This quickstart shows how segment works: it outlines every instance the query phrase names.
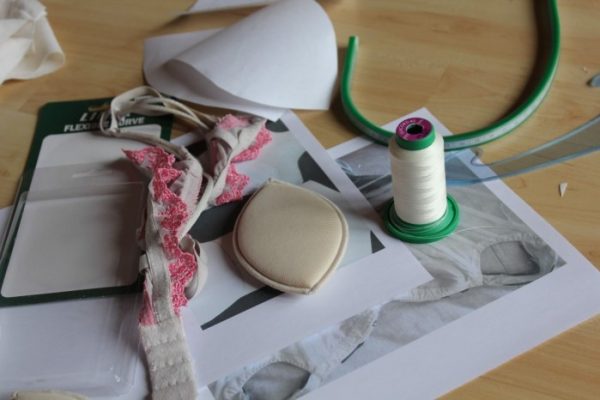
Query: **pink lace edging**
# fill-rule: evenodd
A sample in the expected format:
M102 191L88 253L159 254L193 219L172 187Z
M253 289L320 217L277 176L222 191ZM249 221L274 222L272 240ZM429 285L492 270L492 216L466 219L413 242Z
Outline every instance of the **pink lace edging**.
M264 146L268 144L272 139L272 134L263 124L253 143L246 149L232 159L232 163L228 168L226 180L226 186L222 193L216 198L215 203L220 205L239 200L243 197L243 191L249 182L249 177L239 172L233 163L241 162L256 159ZM218 122L218 126L222 129L234 129L250 125L250 118L246 117L238 117L231 115L227 115ZM213 156L213 168L217 161Z
M270 131L263 125L256 138L252 145L232 159L232 162L239 162L251 160L256 159L263 147L267 144L272 140L272 136Z
M163 208L159 215L161 228L165 231L162 235L162 247L166 256L171 262L168 267L170 271L172 302L175 313L179 315L180 308L188 303L184 292L185 288L192 278L198 266L194 254L181 250L177 238L177 232L189 217L188 205L176 194L168 186L182 175L182 171L178 170L173 167L175 160L174 156L157 147L149 147L138 151L125 151L126 156L135 163L152 172L152 178L151 182L153 201ZM152 302L146 286L144 292L144 302L140 317L140 323L147 325L155 323Z
M188 206L179 196L170 189L170 185L182 176L183 172L174 168L175 157L158 147L148 147L137 151L124 151L125 155L132 161L142 167L147 169L152 173L151 188L153 200L162 210L159 214L161 227L164 231L161 237L163 250L166 256L171 262L168 266L171 278L171 289L172 303L175 313L179 315L180 308L186 305L188 301L185 295L185 288L193 277L198 267L194 254L182 250L177 240L177 232L188 219L190 214ZM241 199L243 195L243 190L249 182L249 177L238 172L233 162L228 168L225 189L215 201L219 205ZM271 133L263 124L254 142L245 150L231 160L236 163L256 159L263 147L273 139ZM153 304L149 289L145 283L142 308L139 320L142 325L151 325L156 323L154 316ZM219 121L218 126L223 129L232 129L249 126L251 118L228 115Z
M230 164L226 179L226 185L222 193L216 198L215 203L219 205L225 204L233 201L241 199L243 196L243 189L246 187L250 180L248 176L238 172L234 164Z

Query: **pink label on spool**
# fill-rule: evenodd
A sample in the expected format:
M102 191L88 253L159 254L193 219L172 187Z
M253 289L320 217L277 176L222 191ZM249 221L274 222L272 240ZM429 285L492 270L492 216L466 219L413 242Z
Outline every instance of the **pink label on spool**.
M423 118L416 117L403 120L396 129L396 135L404 140L409 141L416 141L421 139L427 136L432 132L433 128L431 122Z

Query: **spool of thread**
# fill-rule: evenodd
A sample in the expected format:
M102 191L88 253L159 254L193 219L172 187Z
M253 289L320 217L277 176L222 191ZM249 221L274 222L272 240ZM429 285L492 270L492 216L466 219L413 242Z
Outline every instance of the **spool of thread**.
M422 118L409 118L401 122L396 129L396 134L390 141L389 147L394 199L386 207L384 218L386 228L390 234L404 241L415 243L427 243L439 240L453 232L459 222L459 210L456 201L446 193L444 157L444 144L442 136L437 133L430 121Z

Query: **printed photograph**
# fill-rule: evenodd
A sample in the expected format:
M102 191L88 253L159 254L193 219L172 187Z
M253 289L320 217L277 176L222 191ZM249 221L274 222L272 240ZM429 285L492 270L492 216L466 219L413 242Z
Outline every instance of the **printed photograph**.
M209 386L215 399L250 398L291 399L297 398L372 362L433 331L550 273L566 263L490 190L482 183L466 186L448 188L448 192L458 202L460 210L460 224L452 235L440 241L428 244L405 244L433 277L431 281L397 297L386 303L367 310L321 332L285 348L259 362L244 367ZM393 196L387 147L377 144L369 144L336 158L337 163L377 211L381 211ZM446 165L467 175L473 173L460 159L454 158Z

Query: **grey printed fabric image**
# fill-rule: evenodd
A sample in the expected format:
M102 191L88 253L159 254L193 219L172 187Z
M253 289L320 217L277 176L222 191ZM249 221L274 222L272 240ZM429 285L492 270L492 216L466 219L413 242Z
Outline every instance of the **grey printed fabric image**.
M412 291L409 297L414 301L426 301L435 300L477 286L508 286L528 283L546 274L564 263L552 249L547 245L483 184L448 188L448 193L456 199L460 208L460 223L455 233L441 241L425 245L407 244L410 250L436 279ZM386 147L376 144L372 144L340 157L336 161L374 207L379 210L393 197ZM466 175L472 172L457 157L449 161L454 170L460 170Z
M483 184L461 187L451 187L447 190L458 202L460 209L460 223L454 234L438 242L427 244L407 244L410 250L435 279L398 296L389 302L370 309L286 348L209 385L215 399L294 399L361 367L433 331L550 273L565 264L558 254ZM392 197L392 191L387 148L378 144L370 144L337 158L337 163L376 210L381 210ZM453 169L464 169L465 175L471 171L458 158L451 161Z

